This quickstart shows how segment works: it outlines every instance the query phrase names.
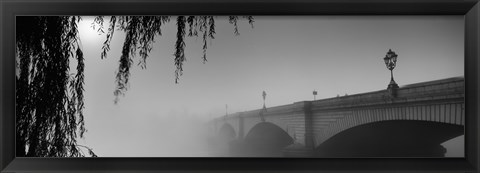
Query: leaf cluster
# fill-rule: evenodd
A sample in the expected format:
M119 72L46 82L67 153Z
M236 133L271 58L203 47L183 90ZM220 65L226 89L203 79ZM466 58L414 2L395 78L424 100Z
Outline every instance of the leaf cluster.
M119 67L116 76L116 88L114 92L115 100L116 104L119 100L119 96L124 96L128 88L130 73L130 69L138 51L140 58L138 65L146 69L146 60L151 50L156 37L162 35L162 26L168 23L172 20L172 16L111 16L109 22L105 40L102 47L101 58L107 58L107 53L110 49L111 40L116 30L124 31L126 34L119 63ZM186 46L185 41L185 37L201 37L203 40L203 54L201 58L203 63L207 62L207 58L206 54L207 48L207 41L214 39L216 34L215 27L215 16L177 16L175 20L177 28L174 57L174 64L176 68L175 73L175 83L179 83L179 78L183 73L183 64L186 60L185 53ZM93 25L97 24L101 26L96 30L104 34L104 16L99 16L95 18ZM229 16L229 23L234 24L234 31L235 35L239 35L237 23L239 16ZM252 16L244 16L248 21L252 27L254 20Z
M82 18L74 16L18 16L16 20L16 105L16 156L39 157L78 157L85 156L85 148L90 156L97 157L91 148L77 144L77 137L83 138L85 131L83 111L84 107L84 57L81 47L77 24ZM123 45L116 78L115 101L127 91L130 74L130 69L137 52L140 57L138 65L146 69L146 60L153 47L156 36L162 36L162 26L171 21L172 16L111 16L106 31L104 29L104 17L100 16L95 18L93 25L99 25L98 32L106 33L106 39L102 45L101 59L106 58L116 29L127 33ZM203 63L207 62L206 52L207 48L207 40L215 39L215 16L177 16L176 21L177 30L174 56L175 74L175 80L177 84L183 71L183 64L186 60L185 53L185 37L203 37ZM234 33L238 36L237 16L230 16L228 21L234 25ZM253 16L244 16L253 27ZM76 63L76 69L72 70L70 59Z
M17 156L64 157L84 156L77 146L77 137L82 137L85 131L83 112L84 104L83 99L84 93L84 56L79 44L78 29L77 24L81 18L72 16L36 16L23 16L17 17L16 36L17 61L16 90L16 130ZM70 74L70 59L76 60L76 74Z

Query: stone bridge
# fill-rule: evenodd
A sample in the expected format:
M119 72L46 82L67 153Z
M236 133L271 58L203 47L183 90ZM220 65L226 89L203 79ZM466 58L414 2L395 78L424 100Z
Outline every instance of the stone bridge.
M296 102L292 104L274 107L270 107L265 111L261 109L236 113L214 119L210 124L215 134L228 143L229 156L289 156L312 157L429 157L444 156L446 150L440 144L448 140L464 134L465 115L464 92L464 77L458 77L407 85L394 90L395 95L389 90L384 90L319 100Z

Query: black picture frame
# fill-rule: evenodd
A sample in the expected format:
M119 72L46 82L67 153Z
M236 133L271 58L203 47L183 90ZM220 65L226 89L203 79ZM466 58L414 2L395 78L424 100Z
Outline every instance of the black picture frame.
M101 1L85 0L1 0L0 5L1 18L0 75L0 172L138 172L351 172L355 171L366 172L479 172L480 168L479 151L479 130L480 122L478 117L479 95L479 61L480 53L479 49L480 35L480 5L477 0L227 0L205 0L201 1L191 0L105 0ZM15 158L15 61L15 15L187 15L199 15L378 15L465 15L465 113L466 117L465 134L465 158L388 158L382 159L376 158L346 159L294 158L141 158Z

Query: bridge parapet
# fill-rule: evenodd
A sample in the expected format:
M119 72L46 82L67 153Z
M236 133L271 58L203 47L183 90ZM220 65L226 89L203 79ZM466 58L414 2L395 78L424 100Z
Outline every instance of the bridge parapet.
M396 97L392 97L387 90L383 90L365 93L351 95L314 101L312 103L312 109L315 110L335 109L352 107L380 105L396 103L405 103L423 101L428 101L428 102L445 100L446 99L453 99L457 98L459 101L463 101L464 95L464 78L457 77L459 78L452 78L434 81L426 82L403 86L398 89Z
M268 107L264 113L262 114L265 116L276 115L283 114L287 114L292 113L298 110L300 110L300 108L297 108L298 106L294 104L287 104L289 105L284 105L272 107ZM257 110L246 111L242 112L242 116L245 117L257 117L259 116L262 109L255 109Z
M406 102L417 101L423 101L427 100L427 101L443 99L459 98L463 99L464 97L465 86L465 82L463 77L459 77L455 78L452 78L421 83L414 84L403 87L398 91L399 99L398 101Z

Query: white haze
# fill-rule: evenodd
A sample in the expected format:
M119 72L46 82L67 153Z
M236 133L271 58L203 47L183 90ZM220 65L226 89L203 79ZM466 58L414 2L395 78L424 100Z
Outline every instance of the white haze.
M261 91L267 90L267 107L290 104L294 102L313 99L311 93L314 89L318 91L317 99L329 98L338 95L361 93L385 89L390 79L390 75L382 60L389 48L399 53L399 61L394 73L396 82L402 85L459 76L463 76L463 18L453 16L416 16L360 17L348 16L290 17L274 18L266 16L257 16L254 29L245 21L239 21L240 36L234 36L233 27L223 16L216 19L216 39L208 44L207 57L209 61L204 65L201 60L203 43L201 39L189 38L186 42L186 52L187 60L184 65L184 75L180 77L180 84L174 84L174 74L175 68L173 59L176 31L175 19L163 28L163 36L158 36L151 53L147 60L147 69L142 70L138 65L139 56L134 59L130 77L130 86L125 97L121 97L118 105L114 104L115 75L118 68L120 54L125 35L122 31L116 31L111 44L107 59L100 59L101 47L106 35L100 35L90 28L93 17L84 17L80 23L79 28L85 59L85 123L88 131L80 143L90 147L101 157L188 157L209 156L206 147L209 129L203 125L209 119L224 115L226 103L230 113L261 108L262 104ZM446 153L455 156L463 156L463 138L447 145L458 149L457 153ZM435 62L435 68L430 68L431 62Z

